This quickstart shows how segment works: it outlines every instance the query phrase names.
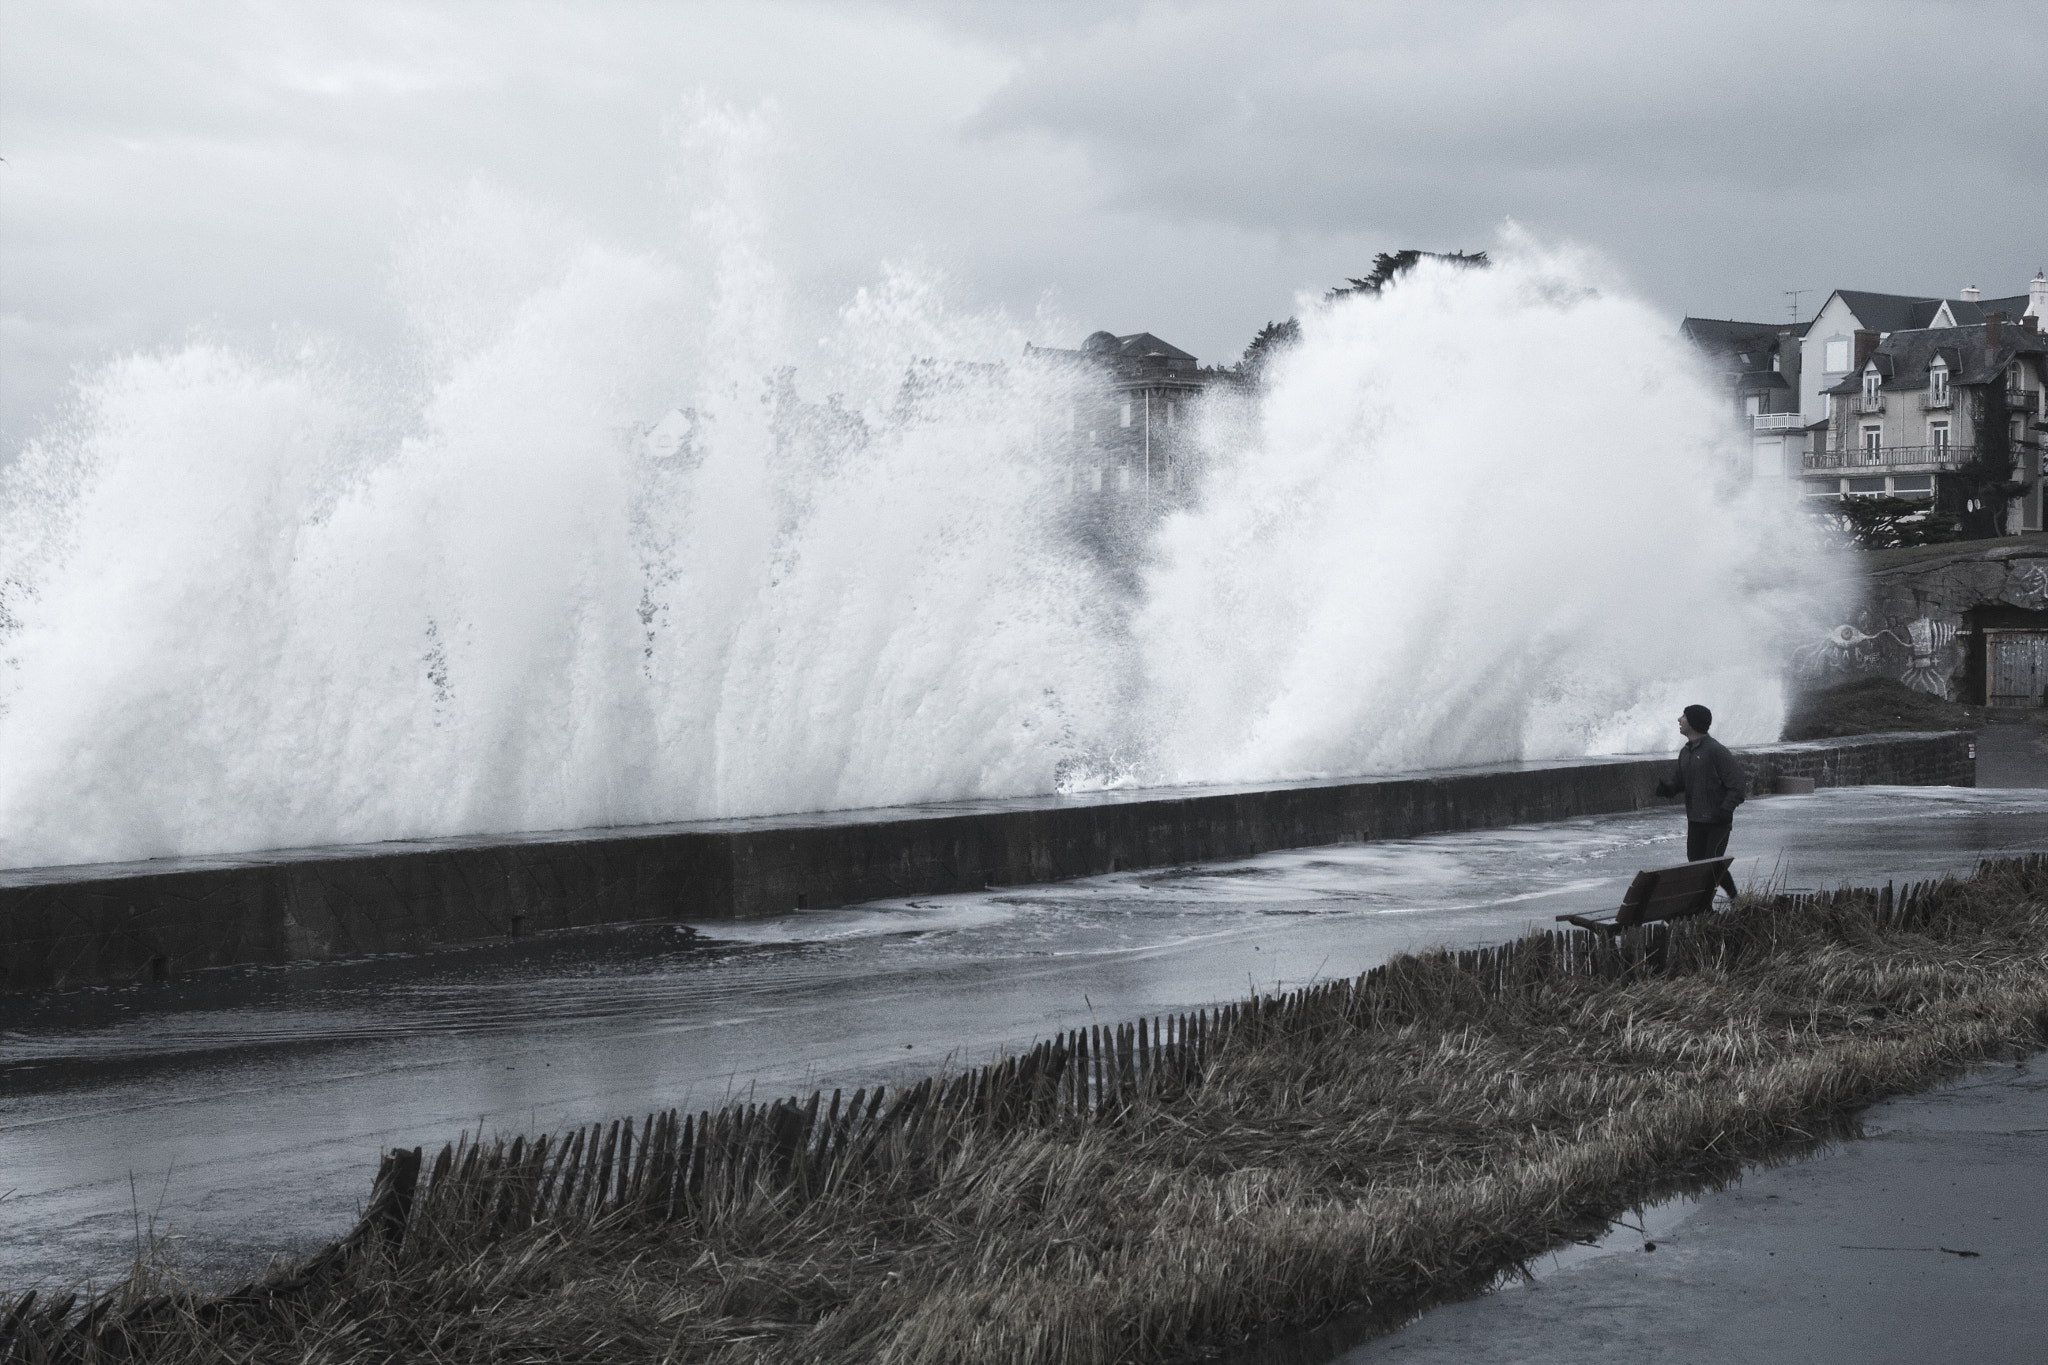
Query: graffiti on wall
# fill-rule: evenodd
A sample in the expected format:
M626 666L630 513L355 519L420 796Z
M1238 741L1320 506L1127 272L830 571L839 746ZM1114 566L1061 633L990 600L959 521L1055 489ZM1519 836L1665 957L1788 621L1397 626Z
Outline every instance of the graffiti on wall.
M2008 595L2015 605L2037 609L2048 604L2048 571L2039 562L2032 562L2024 569L2010 574Z
M2048 612L2048 558L2037 552L2016 553L1993 542L1980 546L1957 546L1955 555L1872 576L1863 606L1853 616L1792 651L1793 674L1823 684L1869 677L1893 678L1914 689L1949 700L1959 700L1972 612L2013 607L2026 612Z
M1910 688L1953 700L1953 677L1962 662L1955 621L1921 615L1906 619L1874 620L1872 612L1860 613L1860 623L1843 623L1826 632L1823 637L1794 651L1795 671L1803 678L1833 681L1866 676L1893 676Z

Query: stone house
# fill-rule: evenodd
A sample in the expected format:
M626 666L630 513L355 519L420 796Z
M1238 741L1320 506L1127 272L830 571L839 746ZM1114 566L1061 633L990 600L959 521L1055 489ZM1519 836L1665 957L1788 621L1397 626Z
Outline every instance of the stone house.
M1188 495L1194 460L1191 420L1196 402L1210 392L1244 393L1245 378L1235 371L1201 367L1196 357L1146 331L1120 336L1101 330L1087 337L1078 349L1026 346L1026 363L1050 367L1065 378L1050 418L1044 444L1056 467L1063 465L1067 490L1076 494L1178 501Z
M1801 335L1800 394L1799 410L1815 426L1829 414L1822 395L1862 366L1856 354L1858 333L1882 335L1903 331L1982 325L1995 311L2014 321L2030 315L2040 321L2048 311L2048 275L2036 274L2027 294L1986 300L1973 285L1953 299L1844 290L1833 291Z
M1807 445L1806 422L1800 407L1801 340L1809 324L1778 324L1686 317L1680 333L1704 353L1729 388L1736 414L1751 432L1751 468L1755 478L1778 478L1797 473Z
M1981 511L1985 485L2025 484L2004 509L2004 520L1978 527L1980 535L2042 530L2042 433L2048 431L2048 343L2032 313L2015 326L1995 312L1988 320L1970 325L1929 326L1882 333L1859 329L1841 379L1821 391L1826 421L1800 472L1807 494L1927 498L1932 506L1966 519ZM1935 314L1937 322L1947 317L1945 302Z

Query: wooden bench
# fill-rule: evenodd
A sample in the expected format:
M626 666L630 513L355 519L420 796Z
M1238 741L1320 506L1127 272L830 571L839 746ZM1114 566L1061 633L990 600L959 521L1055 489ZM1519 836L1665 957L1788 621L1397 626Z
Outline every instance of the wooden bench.
M1674 867L1638 872L1617 909L1607 913L1558 915L1556 919L1588 929L1613 933L1651 921L1677 919L1710 910L1716 888L1724 871L1732 864L1732 856L1685 863Z

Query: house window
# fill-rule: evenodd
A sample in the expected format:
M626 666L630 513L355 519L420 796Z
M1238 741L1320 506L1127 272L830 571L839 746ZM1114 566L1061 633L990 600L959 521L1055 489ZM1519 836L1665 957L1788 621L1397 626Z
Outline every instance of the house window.
M1948 406L1949 400L1949 372L1945 362L1937 361L1929 370L1929 397L1930 405L1938 407Z
M1176 405L1175 400L1169 399L1166 405L1166 421L1168 425L1174 425L1176 421Z
M1928 498L1932 496L1932 475L1895 475L1891 481L1892 494L1897 497L1916 498Z
M1880 477L1867 477L1865 478L1852 478L1846 481L1846 493L1850 496L1881 496L1887 493L1887 479Z
M1879 463L1882 459L1882 426L1866 425L1861 430L1863 456L1866 463Z
M1090 487L1091 491L1100 492L1103 486L1103 472L1101 466L1090 467L1089 473Z
M1862 380L1863 401L1868 405L1875 402L1879 395L1881 377L1874 364L1865 368Z
M1850 341L1845 338L1829 339L1825 344L1825 355L1824 368L1826 372L1835 373L1846 372L1850 367Z
M1744 401L1746 416L1754 417L1762 414L1762 400L1761 395L1748 395Z
M1129 491L1132 485L1132 473L1129 466L1120 466L1118 470L1118 488L1122 491Z
M1929 424L1929 443L1937 459L1946 459L1949 453L1950 441L1950 423L1946 421L1934 421Z
M1121 404L1120 415L1120 425L1124 427L1131 427L1133 417L1133 406L1131 402L1126 401Z

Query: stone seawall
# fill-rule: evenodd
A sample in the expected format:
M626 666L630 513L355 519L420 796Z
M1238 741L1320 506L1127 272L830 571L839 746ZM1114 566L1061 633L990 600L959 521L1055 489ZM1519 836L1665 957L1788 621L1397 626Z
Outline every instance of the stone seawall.
M611 923L657 920L713 923L895 897L1049 881L1142 867L1242 857L1262 851L1575 818L1658 805L1653 789L1671 768L1669 756L1578 760L1258 786L1134 791L503 836L487 836L51 868L0 870L0 990L19 991L147 980L212 968L355 956ZM1781 776L1813 777L1818 785L1975 785L1969 735L1949 733L1869 736L1738 750L1756 793Z

